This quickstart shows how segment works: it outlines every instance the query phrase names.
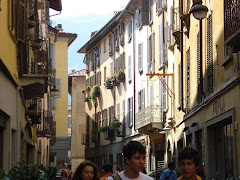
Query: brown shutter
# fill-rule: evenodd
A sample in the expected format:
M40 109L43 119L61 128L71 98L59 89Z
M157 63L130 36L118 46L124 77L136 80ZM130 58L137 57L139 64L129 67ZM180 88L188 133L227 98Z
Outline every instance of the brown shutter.
M142 14L141 12L142 20L142 25L144 26L145 25L149 25L149 1L147 0L142 0Z
M27 27L27 11L26 0L18 0L17 3L17 40L20 41L24 43L26 39Z

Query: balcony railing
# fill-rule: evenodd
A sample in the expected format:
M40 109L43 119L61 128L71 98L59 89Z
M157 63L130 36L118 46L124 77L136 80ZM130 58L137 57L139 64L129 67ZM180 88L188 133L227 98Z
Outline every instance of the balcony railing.
M233 0L225 0L224 3L224 40L226 44L233 47L233 52L239 51L240 47L239 43L240 37L240 19L239 2L240 4L239 0L236 0L234 4L232 1Z
M84 145L89 145L89 134L81 134L81 144Z
M48 137L53 135L54 132L53 117L49 111L42 111L41 114L41 124L37 125L37 132L38 136L44 137Z
M157 105L151 105L142 110L137 113L136 114L136 129L147 128L147 130L151 130L155 128L160 129L162 128L163 119L162 116L162 112L161 108Z

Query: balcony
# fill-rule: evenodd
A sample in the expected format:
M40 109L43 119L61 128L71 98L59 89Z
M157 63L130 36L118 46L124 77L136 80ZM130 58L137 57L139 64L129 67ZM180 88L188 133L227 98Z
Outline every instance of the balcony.
M44 50L42 45L41 49L30 47L25 44L21 43L19 43L19 58L20 66L19 71L21 84L22 86L25 99L30 99L38 97L43 97L43 96L47 89L47 69L48 61L47 52Z
M136 129L140 132L138 133L149 134L153 132L159 132L163 127L163 123L162 112L159 106L155 105L151 105L142 110L137 113L136 114Z
M28 117L31 121L32 124L40 124L41 122L41 115L39 109L39 99L33 98L35 99L32 99L26 100L26 110L25 114L27 118Z
M239 8L239 0L238 0L234 3L233 4L231 0L225 0L224 3L224 38L225 44L231 47L232 47L233 52L236 52L240 50L240 46L239 42L240 38L240 23L239 19L240 15Z
M37 135L41 137L51 137L53 135L54 129L53 120L53 116L51 115L49 111L42 111L41 114L41 123L37 125Z

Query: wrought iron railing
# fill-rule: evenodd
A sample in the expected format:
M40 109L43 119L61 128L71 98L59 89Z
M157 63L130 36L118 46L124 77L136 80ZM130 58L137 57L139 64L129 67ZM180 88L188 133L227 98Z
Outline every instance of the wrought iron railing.
M224 0L224 40L226 40L238 30L240 29L240 13L239 0Z
M162 123L163 121L162 115L162 111L160 107L161 106L155 105L151 105L142 110L136 113L136 129L138 129L148 125L152 123Z
M42 111L41 114L41 124L37 125L37 132L38 136L48 137L54 134L54 132L53 117L49 111Z
M84 145L89 145L89 134L81 134L81 144Z

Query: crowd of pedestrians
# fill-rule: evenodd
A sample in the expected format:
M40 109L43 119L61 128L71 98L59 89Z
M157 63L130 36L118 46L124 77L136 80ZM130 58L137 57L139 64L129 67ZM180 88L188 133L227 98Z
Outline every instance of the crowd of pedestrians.
M152 180L154 179L146 174L144 166L145 165L146 153L145 147L138 141L129 141L123 148L123 152L124 158L126 165L126 170L122 170L117 164L115 173L113 173L113 165L108 163L103 165L100 173L97 167L93 162L87 160L81 163L77 168L73 175L69 169L67 169L67 165L66 163L62 171L62 175L65 179L63 180ZM170 162L167 169L161 174L160 180L201 180L201 177L197 176L197 171L200 163L200 159L197 151L190 147L185 147L179 154L178 158L178 162L181 170L182 176L177 179L176 171L174 171L175 167L175 162Z

